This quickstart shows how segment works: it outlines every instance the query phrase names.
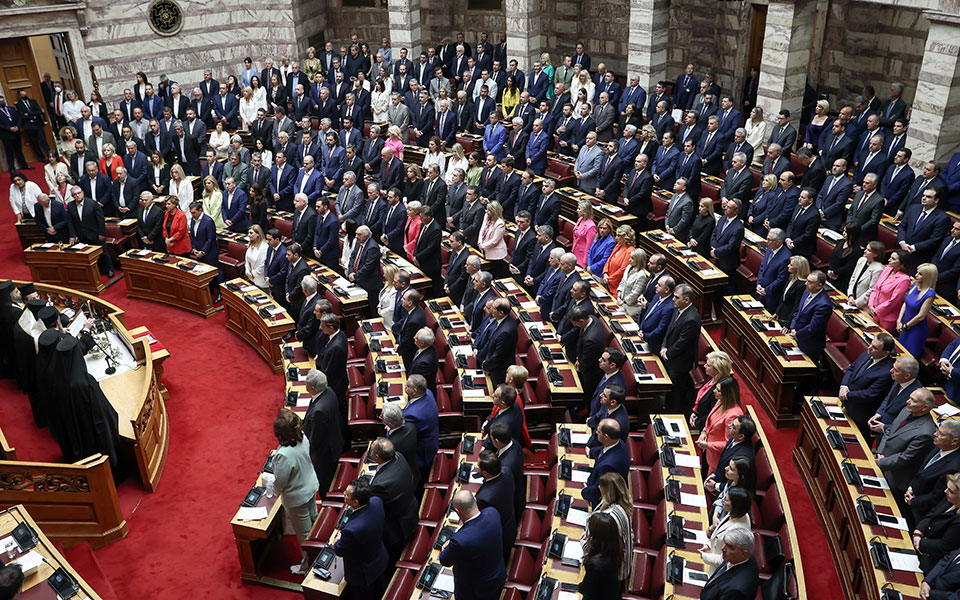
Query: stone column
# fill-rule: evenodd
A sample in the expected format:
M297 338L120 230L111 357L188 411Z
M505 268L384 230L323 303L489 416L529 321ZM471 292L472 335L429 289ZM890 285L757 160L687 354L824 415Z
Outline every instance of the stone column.
M930 24L911 114L909 132L909 144L913 152L912 166L919 169L928 160L946 161L960 144L960 15L935 12L923 12Z
M521 70L528 72L532 69L534 62L538 61L544 48L544 39L540 12L541 8L539 0L506 0L505 7L508 59L516 59Z
M667 50L669 26L669 0L630 0L628 58L628 76L639 75L640 85L650 93L657 82L666 79Z
M814 28L817 0L771 0L769 4L764 36L757 104L763 109L768 128L775 126L777 113L784 109L789 109L794 126L799 124Z
M395 48L394 52L399 52L399 48L405 47L409 48L408 57L415 62L421 51L421 19L420 0L389 0L388 14L389 24L389 32L391 47Z

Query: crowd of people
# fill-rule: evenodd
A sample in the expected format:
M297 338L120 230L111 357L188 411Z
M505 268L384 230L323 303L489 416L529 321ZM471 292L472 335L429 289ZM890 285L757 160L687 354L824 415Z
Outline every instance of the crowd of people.
M288 410L277 416L278 466L275 483L302 542L317 514L313 496L327 493L340 450L350 441L347 421L347 337L306 261L314 258L367 291L369 317L381 317L396 337L407 374L408 407L386 405L381 416L388 433L372 445L378 475L351 483L346 500L356 513L338 543L354 593L383 591L384 576L414 532L418 490L438 451L437 375L439 360L423 306L426 298L448 296L470 325L474 356L496 388L479 467L484 483L478 493L460 492L452 503L464 526L443 549L440 562L454 566L458 597L478 597L500 586L523 506L522 450L530 442L523 411L526 370L514 364L519 328L508 301L493 292L493 280L510 276L534 298L544 319L553 323L586 393L574 415L588 418L594 467L582 496L594 506L584 543L584 598L615 598L630 574L631 511L623 351L607 347L590 289L604 286L639 326L641 339L662 359L672 383L662 409L687 416L703 456L705 483L715 507L703 560L724 577L711 577L702 597L722 597L731 588L753 598L757 584L749 510L755 498L754 423L744 412L730 357L715 351L706 358L707 381L697 391L692 376L701 328L692 286L667 271L667 257L637 248L637 235L658 226L727 273L733 293L747 229L766 240L754 294L809 358L820 364L833 305L826 291L837 289L886 329L845 373L838 396L876 454L910 524L925 573L942 573L960 545L957 490L959 427L927 418L934 396L917 381L935 295L956 304L960 261L960 226L944 210L960 208L960 160L927 163L918 177L910 166L908 109L898 83L882 103L870 85L834 115L821 99L800 134L784 109L769 127L750 84L738 105L708 73L697 77L691 64L675 79L645 91L636 76L621 79L577 44L575 52L522 65L507 58L505 34L496 45L483 33L476 44L445 39L414 57L383 40L376 51L360 40L278 64L245 60L239 76L208 71L192 90L161 75L156 88L142 72L111 111L96 92L87 104L45 76L43 101L59 139L54 150L43 147L46 192L20 171L13 172L9 201L18 221L33 217L50 241L103 244L105 216L135 216L144 247L219 265L215 231L226 228L250 238L242 273L286 308L317 368L306 377L312 400L304 421ZM549 150L573 158L574 186L637 217L637 226L617 226L580 201L570 240L561 240L560 199L547 171ZM15 110L0 103L0 129L10 165L30 168L18 153L21 134L45 147L43 108L22 91ZM411 286L411 273L380 261L385 249L407 258L432 281L426 296ZM938 363L949 397L956 399L960 344L953 342ZM267 219L267 207L292 213L291 240L286 243ZM839 235L829 258L815 256L821 228ZM884 214L896 223L896 247L890 249L878 238ZM708 175L720 177L719 216L703 189ZM654 190L670 197L661 221L652 222ZM468 153L456 139L462 132L480 136L479 147ZM894 361L894 334L907 352ZM755 190L751 164L759 162L760 184ZM424 157L421 165L409 162L412 146ZM201 177L199 196L187 178ZM382 536L383 545L361 543Z

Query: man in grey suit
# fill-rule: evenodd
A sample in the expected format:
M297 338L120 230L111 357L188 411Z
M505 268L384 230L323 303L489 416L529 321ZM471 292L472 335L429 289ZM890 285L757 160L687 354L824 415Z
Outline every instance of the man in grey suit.
M784 150L788 158L797 139L797 131L790 123L790 111L785 109L778 114L777 121L777 126L773 127L767 142L768 147L772 144L777 144Z
M336 199L337 217L342 222L351 219L357 221L362 212L364 203L364 197L363 192L356 183L356 177L355 173L351 171L347 171L343 176L343 185L339 191Z
M751 187L753 179L752 173L747 167L747 156L742 151L734 154L731 164L731 168L727 171L725 180L719 192L722 202L732 198L736 198L740 200L744 207L744 215L747 210L751 196Z
M275 112L275 117L273 123L272 137L274 146L279 145L279 133L282 131L287 133L289 139L295 139L296 125L293 121L287 117L286 111L283 106L278 106Z
M890 486L892 494L899 504L903 504L903 496L913 477L923 466L922 461L929 454L933 444L933 434L937 427L929 412L936 404L933 393L925 388L918 388L911 393L904 408L900 412L891 425L890 431L882 439L877 449L877 463Z
M464 208L467 191L467 186L464 182L465 176L465 172L459 167L454 169L451 179L452 180L447 192L446 207L447 216L444 224L446 230L456 230L455 224L459 222L462 209Z
M613 139L613 127L616 121L617 111L610 102L609 94L606 92L601 92L599 99L599 104L595 107L593 116L596 126L597 140L600 142L606 142Z
M687 187L687 180L681 176L674 184L674 194L667 206L664 224L667 232L674 236L679 240L684 241L689 239L689 233L696 211L693 200L686 191Z
M95 122L92 126L93 133L89 137L87 143L87 147L96 153L98 157L103 157L102 150L104 144L111 144L114 148L115 154L118 154L116 141L112 133L105 131L99 123Z
M402 103L402 95L396 91L391 94L391 103L388 109L388 125L400 128L401 134L401 139L405 144L409 142L409 128L411 124L411 117L409 109L406 105Z
M591 194L595 192L596 188L596 183L603 157L603 152L597 145L598 138L596 132L592 131L586 134L585 145L581 147L575 162L574 169L574 174L578 179L580 189Z
M869 173L865 175L860 191L854 197L847 216L847 225L854 223L860 227L861 239L868 240L877 239L879 222L882 216L885 205L882 196L877 190L879 179L878 175L874 173Z

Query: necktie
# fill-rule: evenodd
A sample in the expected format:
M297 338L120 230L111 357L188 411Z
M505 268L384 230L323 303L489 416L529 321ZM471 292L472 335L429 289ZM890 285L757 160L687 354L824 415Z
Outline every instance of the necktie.
M927 215L927 211L921 211L921 213L916 223L916 227L919 227L920 225L924 220Z
M303 212L297 211L295 213L295 217L293 226L293 230L296 231L298 228L299 221L301 217L302 213Z
M924 467L924 469L928 468L932 465L936 463L941 457L941 453L938 449L934 455L926 464Z
M830 181L827 187L825 195L827 195L828 196L834 185L840 178L839 177L835 177L830 180Z
M722 236L724 232L727 225L729 224L730 220L725 217L723 218L725 219L720 229L719 235Z
M896 178L902 167L903 166L897 165L894 169L891 175L890 182L892 183Z
M949 252L955 244L956 243L956 239L951 239L950 241L942 253L941 252L940 259L942 260Z
M809 304L814 296L808 294L803 303L801 307L801 310L805 309Z
M891 143L888 152L888 158L892 157L895 154L897 145L899 141L900 137L901 136L898 136L894 138L894 139Z
M356 272L358 268L363 251L364 250L365 242L360 244L360 246L357 252L357 256L354 262L353 271Z
M838 137L834 137L830 147L830 152L832 152L836 146L840 138Z
M708 135L708 136L704 145L705 149L710 143L715 132L711 131Z
M396 207L396 205L392 205L388 213L387 217L386 222L389 223L394 212Z
M366 223L368 223L372 222L373 217L373 213L376 205L375 201L371 201L370 206L368 210L367 216Z
M863 206L869 197L870 196L872 196L872 192L871 194L863 194L863 195L860 202L857 207L858 212Z
M806 207L801 207L798 212L794 218L793 222L796 222L804 212Z

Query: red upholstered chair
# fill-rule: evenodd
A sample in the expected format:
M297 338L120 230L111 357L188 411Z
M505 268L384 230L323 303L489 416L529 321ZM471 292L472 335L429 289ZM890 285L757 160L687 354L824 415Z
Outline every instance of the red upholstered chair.
M556 239L557 244L567 248L571 247L574 235L575 223L566 217L561 216L559 220L560 231Z
M341 461L338 463L330 489L327 493L325 498L328 500L338 501L342 502L346 488L357 476L360 465Z
M556 486L558 465L554 464L551 468L549 473L545 478L538 475L532 475L527 477L527 487L526 504L528 508L532 508L540 510L545 510L550 502L556 495Z
M653 564L656 560L655 557L643 552L634 551L632 555L632 565L631 574L628 584L627 594L623 598L632 600L640 598L650 598L650 585L652 578Z
M417 571L407 568L398 568L395 572L389 583L385 594L382 600L408 600L411 596L415 587L418 575Z
M109 248L114 264L119 264L118 256L130 248L130 244L128 236L124 235L120 226L121 225L109 223L105 225L105 238L104 242Z
M785 523L785 518L779 492L775 484L768 488L766 493L759 502L759 512L757 521L753 521L754 531L770 536L775 535Z
M281 219L274 219L273 223L275 228L281 233L281 239L284 244L288 244L292 242L292 228L293 224L292 221Z
M666 537L666 508L665 501L660 501L650 520L650 530L649 541L647 545L642 548L655 552L664 545Z
M743 277L749 286L755 287L759 270L763 259L763 255L747 247L745 256L741 265L737 268L737 272Z
M325 505L320 507L317 519L314 522L310 532L307 538L303 543L303 547L311 557L318 553L327 543L335 527L339 516L337 510L330 506Z
M427 479L424 483L425 488L435 487L443 489L447 488L452 480L457 467L453 451L441 449L437 453L429 473Z
M447 497L449 494L449 489L437 488L426 488L420 505L419 518L419 526L436 527L442 520L445 514L447 507Z
M353 364L362 363L369 353L369 347L360 325L356 329L348 347L348 365Z
M643 472L635 469L629 471L629 476L633 503L635 508L645 507L651 510L655 510L655 503L651 501L649 492L647 488L647 482ZM641 511L635 510L635 513Z
M433 533L431 529L422 525L417 528L414 536L404 549L395 566L407 569L419 569L426 561L432 547L432 543Z
M634 510L632 514L632 520L633 542L634 546L642 548L649 547L650 527L649 521L644 510Z
M231 279L243 275L245 270L245 258L246 246L230 240L227 244L227 251L219 254L221 268L227 271L226 279Z
M529 508L525 509L521 519L519 530L515 545L536 549L540 548L550 531L551 517L555 503L555 500L550 503L545 514L545 519L542 519L536 510ZM544 526L544 520L546 520L546 526Z
M511 558L507 571L507 580L504 587L517 589L525 593L530 591L535 586L540 570L540 565L534 562L534 559L529 550L522 546L515 546Z
M668 202L655 195L651 197L653 209L649 216L648 214L648 219L654 222L654 229L662 229L664 225L667 206L668 206Z
M770 486L774 484L774 478L767 452L765 448L757 450L755 463L756 475L756 483L755 485L757 490L767 490Z

